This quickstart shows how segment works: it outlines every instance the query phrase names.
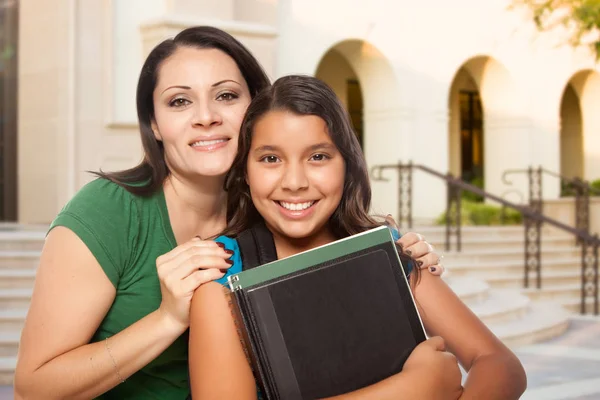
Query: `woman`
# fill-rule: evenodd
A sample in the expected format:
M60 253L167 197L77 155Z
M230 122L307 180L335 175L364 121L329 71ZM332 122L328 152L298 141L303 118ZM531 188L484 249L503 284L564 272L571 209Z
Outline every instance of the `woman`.
M145 156L141 164L132 169L111 174L99 173L100 178L83 187L60 213L52 224L42 253L31 304L22 334L15 377L15 398L87 399L96 397L122 399L183 399L189 394L187 333L191 296L200 285L221 277L230 265L228 253L214 242L199 239L214 236L226 226L226 194L223 189L224 178L236 154L240 123L252 97L269 85L267 76L249 51L229 35L215 28L197 27L185 30L172 39L162 42L150 53L143 66L137 88L138 117ZM427 267L438 257L431 253L423 258ZM414 248L427 249L427 244L420 240Z
M366 164L346 113L332 90L315 78L299 76L282 77L252 101L241 128L239 151L226 182L229 191L230 223L224 235L235 237L255 223L264 222L273 236L278 258L284 258L378 226L368 214L371 196ZM339 399L371 398L376 399L416 398L517 399L525 391L526 380L524 371L519 361L460 300L439 277L428 274L411 273L411 287L425 327L429 334L443 337L439 350L443 350L443 341L469 374L461 395L459 371L450 362L442 365L442 379L431 379L418 357L424 352L433 357L444 357L426 342L415 349L407 361L402 372L376 384L348 394L340 394ZM210 398L256 399L255 384L222 288L214 281L199 288L193 298L190 331L190 371L193 397Z

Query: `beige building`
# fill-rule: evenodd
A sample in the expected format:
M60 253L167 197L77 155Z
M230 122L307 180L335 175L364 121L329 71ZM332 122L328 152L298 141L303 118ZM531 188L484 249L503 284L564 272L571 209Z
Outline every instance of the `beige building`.
M515 188L526 194L526 177L515 177L510 188L502 180L503 171L540 165L558 173L592 180L600 177L600 70L587 48L575 49L563 44L566 37L563 31L539 34L524 11L509 11L505 0L435 0L425 3L397 0L0 0L0 13L4 66L0 71L2 82L0 154L0 219L31 223L48 223L72 195L92 178L86 170L115 170L129 167L140 161L141 149L136 123L135 92L137 76L145 55L157 42L191 25L214 25L233 34L253 51L272 78L291 73L314 74L331 84L348 107L362 141L369 166L408 160L483 183L486 190L502 196ZM439 180L416 173L414 189L415 217L428 219L437 216L445 205L445 189ZM374 182L374 212L396 211L396 180L391 172L389 182ZM548 181L544 188L546 198L559 197L558 181ZM15 43L15 57L10 57L9 43ZM18 76L18 85L11 86L12 76Z

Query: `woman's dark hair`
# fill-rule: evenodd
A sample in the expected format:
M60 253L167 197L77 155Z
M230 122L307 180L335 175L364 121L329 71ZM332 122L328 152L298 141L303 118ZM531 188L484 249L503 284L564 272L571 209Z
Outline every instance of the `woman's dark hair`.
M251 200L249 188L246 182L247 162L254 127L261 118L271 111L287 111L297 115L314 115L324 120L330 137L345 161L345 180L341 201L331 218L331 227L333 234L340 238L355 234L379 225L369 215L371 192L367 168L361 148L346 111L331 88L317 78L306 76L295 75L280 78L271 86L256 96L249 106L241 128L238 145L238 152L231 169L226 178L225 188L228 192L228 235L235 236L262 219Z
M175 52L178 48L187 47L202 49L218 49L230 56L236 63L245 80L252 98L269 85L269 79L259 63L251 53L238 41L227 33L215 27L201 26L185 29L172 39L168 39L162 42L153 49L148 56L141 70L138 82L136 99L138 118L144 154L144 160L135 167L127 170L109 173L99 172L94 174L118 184L134 194L144 196L152 195L159 189L168 175L169 171L165 161L163 144L155 138L151 125L155 117L153 95L158 79L158 72L162 63Z

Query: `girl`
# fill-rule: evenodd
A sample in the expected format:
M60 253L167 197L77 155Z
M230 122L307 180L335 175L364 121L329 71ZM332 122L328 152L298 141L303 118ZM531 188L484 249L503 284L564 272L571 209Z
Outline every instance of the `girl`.
M233 237L259 221L263 221L273 235L278 258L283 258L374 227L378 225L368 214L371 196L366 166L361 150L346 113L331 89L313 77L290 76L280 79L254 99L249 107L241 129L238 152L227 180L230 224L224 234ZM411 286L427 332L441 337L423 343L413 351L402 372L379 383L338 398L415 398L516 399L524 392L526 384L525 373L519 361L458 298L439 277L428 274L419 275L417 269L411 276ZM193 396L201 398L256 398L256 391L251 370L247 362L234 325L223 290L214 281L196 290L192 303L190 334L190 370ZM469 374L461 394L460 375L455 364L444 351L444 342ZM442 360L423 370L418 368L426 357Z

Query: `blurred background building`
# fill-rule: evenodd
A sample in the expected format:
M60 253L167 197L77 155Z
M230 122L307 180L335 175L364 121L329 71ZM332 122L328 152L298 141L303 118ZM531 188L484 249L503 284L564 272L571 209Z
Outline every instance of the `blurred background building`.
M314 74L329 83L348 107L370 165L412 161L457 176L502 196L511 188L527 193L527 176L515 177L510 188L502 180L503 171L540 165L557 173L593 180L600 177L600 77L594 55L586 48L573 48L565 43L564 29L539 34L525 9L509 10L507 0L434 0L424 3L405 0L63 0L0 0L0 100L0 220L47 224L74 193L91 178L86 170L117 170L135 165L142 156L136 123L135 88L140 67L149 50L161 40L193 25L215 25L233 34L253 51L272 78L292 73ZM433 177L416 174L413 181L414 217L426 221L438 216L445 206L445 186ZM374 212L394 212L397 207L397 182L393 179L388 182L374 182ZM560 184L556 182L544 186L544 198L554 199L560 196Z
M468 225L495 225L509 222L515 226L467 226L458 231L455 220L440 218L446 211L447 194L453 186L421 168L413 168L412 181L393 170L384 172L385 182L373 174L373 213L392 213L404 223L406 206L410 205L414 228L445 253L446 280L457 294L505 344L515 348L529 375L529 389L523 399L588 399L600 397L600 352L600 323L597 316L575 317L575 313L598 315L598 240L588 234L600 231L600 197L572 197L576 187L569 178L597 181L600 177L600 68L595 59L600 53L600 31L591 29L591 37L579 36L574 28L550 21L556 27L540 33L528 8L508 8L514 1L540 4L571 3L528 0L432 0L425 2L397 0L0 0L0 398L12 398L12 381L22 326L25 319L48 224L77 190L94 177L86 171L129 169L142 158L135 106L136 81L145 56L157 43L192 25L213 25L233 34L257 56L272 79L291 73L315 75L330 84L348 109L370 167L412 162L440 172L442 178L448 173L516 205L528 204L544 224L525 219L517 210L506 215L476 194L464 192L453 198L454 207L461 198L461 223ZM543 178L524 173L529 167L544 167ZM568 42L576 36L585 46L573 46ZM584 183L586 194L594 190Z

